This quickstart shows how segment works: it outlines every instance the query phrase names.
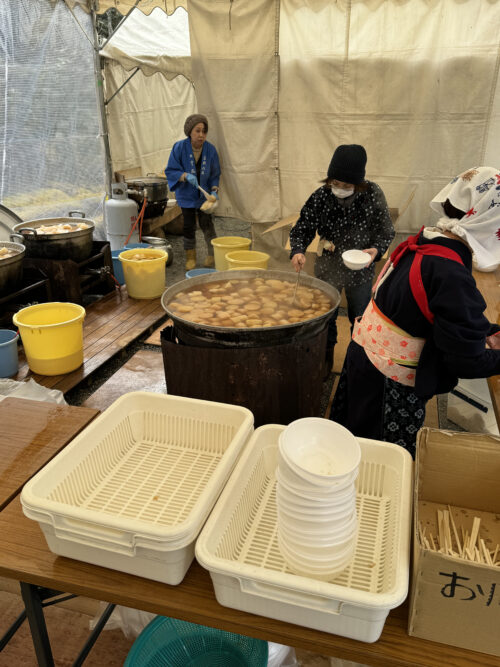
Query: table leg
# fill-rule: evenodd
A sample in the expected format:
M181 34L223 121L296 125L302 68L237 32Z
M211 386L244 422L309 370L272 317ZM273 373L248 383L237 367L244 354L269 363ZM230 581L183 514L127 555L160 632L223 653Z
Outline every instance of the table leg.
M44 616L42 603L42 599L39 593L39 587L35 585L20 582L21 590L22 595L30 628L35 651L39 667L54 667L54 662Z

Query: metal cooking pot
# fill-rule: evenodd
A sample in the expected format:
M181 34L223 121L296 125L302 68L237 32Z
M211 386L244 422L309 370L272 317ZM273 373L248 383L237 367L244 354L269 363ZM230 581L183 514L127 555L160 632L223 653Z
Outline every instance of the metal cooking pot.
M0 248L4 247L18 251L16 255L2 259L0 257L0 294L2 295L14 292L22 279L23 265L23 259L25 255L25 248L22 244L11 242L0 242Z
M167 242L166 238L147 236L142 236L142 241L149 244L152 247L156 249L161 249L167 251L167 257L166 266L170 266L173 261L173 249L171 244Z
M128 179L125 181L130 191L129 193L133 198L140 197L141 203L145 196L149 203L153 203L168 200L168 184L166 178L159 177L153 174L148 174L148 176Z
M26 257L44 259L70 259L78 263L83 261L91 255L93 240L93 232L95 225L93 221L85 218L85 214L78 211L70 211L67 218L56 218L42 219L20 223L14 226L11 240L23 243L26 248ZM68 224L75 224L75 230L66 233L42 234L37 233L37 228L47 225ZM85 229L77 229L76 225L83 222L89 226ZM76 214L81 217L72 217Z
M178 339L185 344L204 347L208 346L219 347L239 347L244 348L277 345L305 339L315 336L324 329L340 302L340 295L337 289L327 283L302 272L299 285L319 289L327 295L332 302L331 309L320 316L306 321L272 327L244 328L229 328L193 323L174 314L169 308L168 304L175 300L176 295L182 291L222 280L256 279L254 270L243 270L237 271L226 271L204 274L177 283L165 291L161 299L162 306L174 323ZM287 271L267 270L264 278L283 280L295 284L296 274Z

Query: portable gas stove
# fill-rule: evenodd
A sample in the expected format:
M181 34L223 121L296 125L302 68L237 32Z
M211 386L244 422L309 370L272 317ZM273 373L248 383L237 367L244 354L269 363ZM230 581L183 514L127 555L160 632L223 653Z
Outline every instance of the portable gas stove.
M65 301L85 305L114 290L116 284L113 278L113 272L110 246L109 242L93 241L91 257L79 263L69 259L25 258L25 267L40 270L48 277L53 301Z
M52 293L49 279L41 270L34 268L23 268L23 276L22 281L12 293L0 296L0 328L16 329L12 322L12 316L22 308L38 303L44 303L52 300Z

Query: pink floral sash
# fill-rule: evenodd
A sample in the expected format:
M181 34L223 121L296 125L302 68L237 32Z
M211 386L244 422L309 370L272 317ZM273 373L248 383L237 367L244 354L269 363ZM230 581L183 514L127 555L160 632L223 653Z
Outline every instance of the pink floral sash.
M372 364L385 376L406 386L415 386L415 372L422 349L426 339L413 337L395 325L391 320L381 313L372 299L361 318L357 318L353 329L352 340L362 346Z

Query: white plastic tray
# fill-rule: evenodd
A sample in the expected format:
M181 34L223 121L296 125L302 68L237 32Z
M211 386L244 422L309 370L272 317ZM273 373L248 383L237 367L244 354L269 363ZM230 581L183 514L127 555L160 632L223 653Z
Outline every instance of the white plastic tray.
M177 584L182 580L194 556L194 541L223 487L246 441L253 430L253 414L245 408L218 403L144 392L132 392L121 397L95 420L35 476L24 487L21 496L24 514L40 523L50 549L55 553L171 584Z
M278 436L285 426L270 425L257 428L196 542L196 558L211 574L217 599L222 605L371 643L378 639L389 611L404 601L408 590L413 462L407 451L396 445L358 438L362 453L359 476L356 484L359 530L354 560L346 570L331 582L325 582L293 574L287 567L278 547L275 494Z

